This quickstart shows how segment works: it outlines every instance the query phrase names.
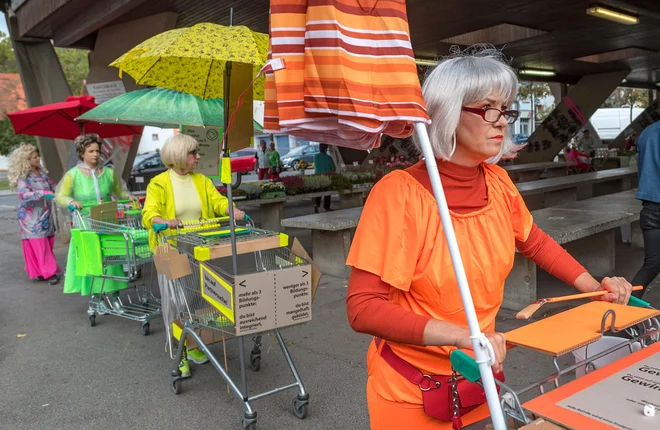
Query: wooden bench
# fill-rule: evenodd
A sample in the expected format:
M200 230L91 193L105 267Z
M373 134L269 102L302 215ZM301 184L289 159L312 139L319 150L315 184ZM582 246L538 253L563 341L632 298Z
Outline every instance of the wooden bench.
M629 190L636 186L637 180L637 167L632 167L621 168L582 174L540 180L536 181L519 183L515 185L523 197L529 209L533 210L545 208L587 199L603 195Z
M509 173L509 175L514 182L524 182L538 180L543 173L546 178L549 178L567 175L567 166L566 162L554 162L542 162L521 164L505 165L501 166Z

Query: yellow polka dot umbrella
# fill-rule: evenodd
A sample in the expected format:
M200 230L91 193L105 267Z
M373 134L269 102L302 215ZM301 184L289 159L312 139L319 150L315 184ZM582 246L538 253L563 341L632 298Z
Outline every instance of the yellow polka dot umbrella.
M161 87L195 95L203 99L220 98L224 97L224 75L227 62L253 64L253 77L257 75L261 67L267 62L268 35L252 31L244 26L233 26L229 27L210 23L202 23L191 27L170 30L152 37L133 48L110 64L119 69L120 77L123 72L128 73L140 85ZM253 96L254 100L264 100L264 80L261 76L254 85Z

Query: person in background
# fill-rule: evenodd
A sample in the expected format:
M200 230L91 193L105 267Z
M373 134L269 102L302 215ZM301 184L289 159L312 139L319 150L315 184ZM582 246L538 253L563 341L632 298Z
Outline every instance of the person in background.
M591 167L591 161L588 155L581 152L572 145L569 145L565 153L567 165L569 169L573 169L577 173L585 173L590 171Z
M585 129L582 135L578 141L578 148L584 153L588 154L592 159L595 155L598 145L598 141L596 137L591 135L590 129Z
M637 133L633 132L627 139L626 137L624 149L627 150L635 150L636 146L637 137Z
M449 356L455 349L472 349L472 344L466 318L430 178L423 161L412 167L390 173L375 184L364 207L346 263L351 268L346 303L349 322L355 331L373 336L367 354L368 375L366 393L372 430L448 430L452 428L450 384L452 371ZM539 229L507 172L495 164L505 156L514 156L523 146L513 144L506 128L518 118L518 111L512 109L519 83L515 71L503 61L499 50L487 49L443 60L425 79L423 93L431 121L428 130L448 204L480 328L494 349L494 371L500 378L507 352L505 335L496 330L496 318L503 301L504 283L513 265L516 250L558 278L582 292L605 290L602 300L626 304L633 286L621 278L595 279L555 241ZM458 401L483 398L483 388L464 379L457 383ZM468 426L489 416L488 405L475 405L458 417ZM440 389L431 396L436 401L424 403L426 391Z
M272 139L270 142L270 148L269 161L271 166L269 171L270 175L270 179L278 179L281 171L280 155L276 148L275 143Z
M260 147L257 153L258 161L258 180L269 179L270 177L270 168L271 166L269 157L270 155L270 150L267 149L266 142L265 140L260 140Z
M632 285L642 285L644 289L633 293L636 297L642 297L648 286L657 276L660 272L660 121L648 126L637 139L638 162L638 189L635 197L642 201L643 206L640 215L640 226L643 236L645 255L643 265L632 280Z
M22 143L9 154L8 173L8 180L10 188L18 193L19 203L17 207L18 221L20 229L25 266L29 279L47 280L53 286L58 283L60 270L53 252L55 236L54 206L51 201L54 197L55 184L47 175L48 171L41 166L41 161L37 148L29 144Z
M101 138L96 134L86 134L76 138L74 142L75 148L80 161L77 165L65 173L56 190L56 201L66 211L70 206L80 211L84 215L88 215L90 206L111 202L114 197L120 200L131 200L138 203L138 198L128 193L125 186L116 174L113 169L103 166L100 161ZM102 282L94 282L92 278L76 276L75 247L73 241L69 246L63 291L65 294L76 293L86 296L91 294L95 296L104 293L111 293L110 302L113 309L118 312L124 312L119 299L119 291L128 287L128 282L107 279ZM107 270L107 275L112 276L125 277L122 265L111 265ZM102 300L98 300L101 313L106 303Z
M168 170L152 178L148 186L142 214L143 227L149 231L149 244L153 252L158 243L153 227L157 224L165 224L169 228L162 233L167 236L176 234L176 230L172 231L183 223L225 216L229 214L229 206L227 198L218 192L211 180L203 174L194 172L200 160L198 141L189 135L176 134L166 140L160 153L162 162ZM159 275L158 278L163 308L163 316L169 335L172 322L179 317L173 315L176 311L169 293L168 284L164 275ZM185 350L179 367L182 378L191 377L189 359L198 365L208 362L207 356L198 349ZM244 219L245 213L234 207L233 210L236 221Z
M327 154L328 148L328 144L319 144L319 150L320 152L314 155L314 174L326 174L336 172L336 167L331 155ZM323 206L326 211L333 211L330 207L331 203L331 195L323 196ZM314 200L314 209L315 213L319 213L319 207L321 203L321 197L316 197Z

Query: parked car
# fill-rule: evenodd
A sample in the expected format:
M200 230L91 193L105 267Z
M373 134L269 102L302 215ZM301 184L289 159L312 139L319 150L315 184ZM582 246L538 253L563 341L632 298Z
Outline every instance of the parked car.
M305 165L309 167L313 166L314 156L320 152L318 145L306 145L295 148L280 158L284 170L292 169L298 171L301 167L301 161L303 161Z
M138 154L135 159L127 186L130 191L141 191L146 190L147 185L153 177L167 170L167 167L162 163L159 152L149 152L142 154ZM256 157L255 159L256 149L246 148L235 152L230 155L233 181L232 187L239 187L241 180L241 175L253 173L255 169Z
M519 133L521 134L517 134L513 135L512 139L515 144L521 145L527 142L527 141L530 136L529 134Z
M232 172L239 172L243 175L254 173L257 169L257 149L252 147L248 147L243 149L232 152L230 156L232 167Z

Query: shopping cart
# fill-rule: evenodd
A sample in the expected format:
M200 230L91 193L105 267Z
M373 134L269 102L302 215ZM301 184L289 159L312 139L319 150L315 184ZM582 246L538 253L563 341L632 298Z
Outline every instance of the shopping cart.
M95 327L97 315L112 315L140 322L142 335L148 335L150 330L149 321L161 315L161 302L151 291L151 275L148 284L134 283L140 278L144 265L152 263L152 254L149 247L148 231L141 226L141 211L125 201L119 203L116 210L100 212L97 220L70 206L72 221L72 245L75 249L76 267L76 276L85 276L92 279L92 292L96 282L101 282L100 294L92 294L89 301L88 318L90 326ZM103 292L107 280L126 282L127 288L119 293L112 294ZM121 275L109 269L118 265L123 268ZM87 209L93 206L83 206Z
M172 319L177 321L171 326L174 336L178 339L172 385L175 395L182 392L182 381L179 364L186 348L186 339L192 339L207 356L212 364L228 385L232 392L243 402L244 414L240 422L243 429L256 429L257 413L250 404L255 400L290 389L297 389L298 393L293 401L293 412L297 418L304 419L308 412L309 396L278 328L272 329L295 381L289 384L261 393L250 396L247 389L244 349L244 335L241 335L238 318L230 318L220 310L222 306L213 306L214 299L205 284L209 272L220 283L230 288L237 287L245 275L274 273L297 268L309 267L307 261L295 255L288 248L281 246L289 241L286 235L255 228L249 219L244 226L235 226L235 238L236 252L232 254L231 245L232 239L227 226L219 227L211 221L185 225L173 234L162 238L163 243L168 242L187 257L191 267L191 274L168 283L168 290L162 298L172 304ZM215 341L225 341L232 338L238 338L240 360L241 390L231 378L227 370L226 355L223 367L205 341L211 334ZM261 336L266 330L255 328L250 334L255 343L249 359L252 370L259 371L261 366ZM270 287L264 283L263 289Z
M596 370L598 361L607 362L609 357L616 356L617 353L626 355L631 354L639 348L646 348L660 340L660 323L657 318L660 313L651 308L649 303L635 297L631 297L628 306L614 305L603 302L595 302L567 311L584 315L587 308L594 308L595 314L602 315L599 323L600 327L595 337L588 341L571 345L571 340L563 343L571 346L560 351L551 348L539 349L545 339L530 339L524 343L515 338L512 344L508 336L516 330L506 334L510 346L518 346L534 350L551 356L554 372L521 389L515 390L506 384L496 380L496 383L500 390L500 403L505 416L509 417L508 423L515 428L530 424L535 415L525 408L527 404L520 401L522 395L538 390L539 394L545 394L547 386L560 388L560 377L577 372L587 373ZM455 351L449 356L457 377L481 384L479 369L475 360L462 351ZM608 334L616 335L623 331L628 335L612 346L597 350L592 354L585 353L582 358L575 354L575 363L567 366L560 366L560 358L581 348L587 352L589 347ZM650 311L642 316L632 316L626 311L628 307L643 308ZM457 395L453 393L454 407L457 411ZM578 318L567 316L569 320L576 321ZM530 325L517 330L529 329ZM542 319L532 324L543 323Z

